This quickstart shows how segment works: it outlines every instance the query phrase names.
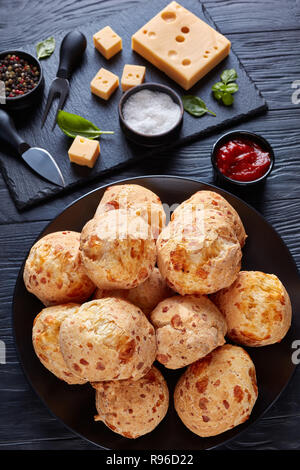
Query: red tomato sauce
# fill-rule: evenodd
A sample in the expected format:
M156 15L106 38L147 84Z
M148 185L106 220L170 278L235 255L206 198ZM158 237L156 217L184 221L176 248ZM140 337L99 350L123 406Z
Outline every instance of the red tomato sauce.
M226 176L234 180L241 181L253 181L263 176L269 168L271 161L270 154L257 144L256 142L244 139L234 139L224 144L217 150L216 157L216 163L220 171Z

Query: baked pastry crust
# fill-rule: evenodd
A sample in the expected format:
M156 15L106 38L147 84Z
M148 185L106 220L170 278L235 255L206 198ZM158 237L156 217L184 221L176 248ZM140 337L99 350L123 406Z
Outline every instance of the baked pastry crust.
M81 233L80 244L80 252L83 263L88 274L98 288L105 289L130 289L136 287L147 279L153 270L156 259L156 250L155 241L149 232L149 226L142 218L122 209L105 212L90 220L84 227Z
M242 222L239 215L226 199L219 194L213 191L201 190L192 195L192 196L177 207L171 217L171 221L178 217L184 217L184 211L194 211L206 209L211 209L220 211L231 225L242 247L244 246L247 236Z
M163 277L172 289L183 295L190 294L208 294L213 293L232 284L236 278L240 269L242 253L240 245L231 226L220 211L204 209L187 215L184 220L177 216L162 232L157 241L158 266Z
M59 338L60 346L63 356L70 370L80 377L92 381L121 380L131 378L135 381L146 374L154 362L156 354L156 342L154 329L140 309L126 301L114 298L105 298L88 302L82 305L74 318L69 317L64 320L61 326Z
M154 239L156 239L166 223L166 215L159 197L149 189L135 184L126 184L122 185L115 185L107 188L96 210L95 216L97 216L104 212L119 209L131 210L135 215L141 216L151 227Z
M124 299L132 303L140 308L147 317L160 301L171 296L173 291L168 286L166 282L162 278L158 268L155 267L146 281L135 288L131 289L119 289L111 290L97 289L94 295L94 299L104 298L105 297L115 297Z
M43 365L58 378L70 384L82 384L87 381L75 375L67 366L62 356L59 344L59 332L61 324L67 317L74 317L77 313L80 305L72 303L61 305L44 308L36 317L33 325L32 336L33 346L36 354Z
M213 300L225 316L228 326L228 337L235 342L249 346L260 346L269 345L281 341L286 334L291 325L292 311L291 303L287 292L283 285L276 275L263 273L258 271L241 271L236 280L229 288L221 290L213 296Z
M225 341L224 337L228 328L222 314L208 298L204 296L174 296L159 303L152 313L150 319L156 330L157 346L157 360L170 369L177 369L188 365L205 356L217 347L223 345Z
M81 303L87 300L91 295L96 287L89 278L81 262L79 251L79 246L80 234L73 231L63 231L49 234L45 236L36 242L31 249L24 268L24 282L27 290L40 299L43 304L47 306L73 302Z
M214 350L207 356L191 365L180 378L175 388L174 399L175 408L180 418L187 428L196 434L202 437L214 436L224 432L244 422L249 418L257 397L257 388L255 367L250 357L245 350L240 347L227 344Z
M102 421L113 431L125 437L134 439L153 431L166 415L169 403L169 393L167 384L164 378L160 372L156 367L152 367L148 373L143 377L136 381L130 380L115 381L91 383L96 390L96 406L98 414L95 418L96 421Z

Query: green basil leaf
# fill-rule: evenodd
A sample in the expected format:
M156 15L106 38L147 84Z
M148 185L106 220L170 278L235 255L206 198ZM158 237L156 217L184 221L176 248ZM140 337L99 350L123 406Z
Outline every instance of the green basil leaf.
M220 101L222 100L223 92L221 91L214 91L213 94L215 99L219 100Z
M102 131L90 121L78 115L59 110L57 117L57 123L61 130L69 137L74 138L78 135L87 138L92 139L96 139L102 134L112 134L115 132L106 131Z
M226 86L225 84L221 82L218 82L212 86L212 90L215 91L226 91Z
M207 108L205 102L198 97L196 96L190 95L186 95L182 97L183 104L185 111L189 112L191 115L200 117L201 116L207 113Z
M225 69L221 75L221 79L225 85L226 84L227 84L234 81L238 78L237 73L235 69L227 69L226 71Z
M236 83L230 83L226 85L225 86L225 90L223 90L227 93L228 93L232 94L237 92L239 88L238 84Z
M222 101L224 105L229 106L231 106L232 105L234 101L234 97L229 93L223 93L222 97Z
M186 95L182 97L183 105L184 108L187 112L196 117L200 117L207 113L209 113L215 116L215 113L207 109L207 107L204 101L200 98L196 96L190 95Z
M233 94L239 90L239 86L235 81L237 78L237 74L235 69L227 69L222 72L221 77L222 82L218 82L212 86L213 95L216 100L223 102L224 105L229 106L233 105L234 99Z
M50 37L45 40L41 42L38 43L36 47L37 55L38 59L42 59L51 56L55 49L55 41L54 37Z

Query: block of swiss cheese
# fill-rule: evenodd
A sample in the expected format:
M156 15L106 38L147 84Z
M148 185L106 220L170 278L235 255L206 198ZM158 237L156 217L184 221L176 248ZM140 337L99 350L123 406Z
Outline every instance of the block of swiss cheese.
M226 57L229 53L231 44L229 40L195 15L174 1L161 10L158 14L135 33L132 37L132 49L157 67L186 90L190 89L194 84L204 76Z

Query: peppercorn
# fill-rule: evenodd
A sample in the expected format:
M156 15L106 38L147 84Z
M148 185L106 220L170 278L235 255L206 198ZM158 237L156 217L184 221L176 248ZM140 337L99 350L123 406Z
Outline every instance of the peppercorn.
M3 81L5 86L5 96L11 98L23 95L27 93L36 87L40 78L40 72L37 66L32 64L25 60L14 54L8 54L2 59L0 59L0 81Z

